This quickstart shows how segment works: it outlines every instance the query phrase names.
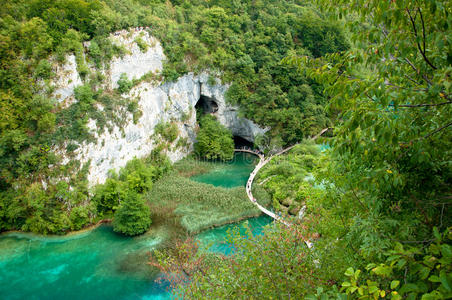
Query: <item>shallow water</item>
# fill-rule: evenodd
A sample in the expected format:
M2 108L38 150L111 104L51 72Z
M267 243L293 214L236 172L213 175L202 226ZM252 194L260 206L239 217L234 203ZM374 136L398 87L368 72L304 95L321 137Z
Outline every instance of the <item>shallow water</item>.
M147 235L134 238L125 237L114 233L110 225L102 225L96 229L83 233L65 237L46 237L24 233L13 233L0 237L0 299L163 299L168 299L170 294L166 290L166 286L153 282L156 275L151 272L151 268L146 264L149 251L156 247L161 240ZM247 179L254 166L254 159L251 155L237 154L233 163L218 163L219 167L208 173L192 179L199 181L226 187L231 187L245 185ZM227 254L232 253L232 247L224 242L228 230L238 226L242 229L241 222L206 231L196 236L209 251ZM263 216L246 220L255 234L261 234L263 227L272 221L267 217Z
M248 179L249 175L255 167L256 161L256 156L248 153L242 153L238 152L240 153L235 153L233 161L227 162L216 162L217 167L210 171L206 173L194 176L190 178L195 181L214 185L228 188L240 186L245 186Z
M156 274L152 274L146 263L148 257L147 253L157 245L160 240L144 236L136 238L127 238L114 233L111 226L103 225L98 228L83 234L67 237L56 238L35 236L28 234L10 234L0 238L0 299L168 299L170 294L166 290L166 286L153 282ZM196 237L211 251L230 254L232 247L224 242L228 230L237 227L242 228L241 223L216 228L202 233ZM257 217L247 221L255 234L261 234L263 226L270 224L270 219L266 217Z
M28 234L12 234L0 238L0 299L142 299L147 295L152 295L152 299L160 299L166 296L165 288L154 284L150 270L145 263L147 259L147 252L159 243L158 239L145 237L131 238L124 237L114 233L111 226L103 225L96 229L84 234L61 238L33 236Z
M246 221L251 230L254 235L259 235L263 234L264 227L272 222L271 218L265 215L259 217L253 218L247 220L236 224L232 224L212 229L201 233L197 235L198 240L202 243L200 244L204 246L210 251L227 255L231 254L233 251L232 245L226 242L229 231L238 228L241 235L246 236L246 231L243 225Z

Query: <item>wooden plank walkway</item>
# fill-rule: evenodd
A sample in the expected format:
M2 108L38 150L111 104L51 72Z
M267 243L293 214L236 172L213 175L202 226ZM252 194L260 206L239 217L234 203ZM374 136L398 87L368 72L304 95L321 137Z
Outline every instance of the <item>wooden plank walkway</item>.
M257 206L259 210L260 210L265 214L278 221L290 227L292 225L291 224L284 220L281 217L270 211L258 203L255 197L253 196L252 191L252 185L255 177L260 169L266 165L271 159L273 156L269 157L271 158L265 159L262 155L259 162L256 166L252 173L251 173L246 185L246 191L247 195L251 202Z
M257 156L261 159L264 159L264 155L257 151L248 149L234 149L234 152L243 152L252 154Z
M267 158L265 158L263 154L257 151L249 149L234 149L235 152L244 152L249 153L255 155L259 157L259 162L251 173L246 185L246 192L248 197L250 201L258 207L258 209L275 220L289 227L292 225L280 216L267 209L258 203L254 197L252 193L252 185L255 177L261 168L265 166L272 158L284 154L299 144L297 143L278 152L274 154ZM321 136L325 132L333 128L325 128L318 134L311 139L314 140ZM305 240L306 244L310 249L313 245L309 240Z
M280 155L290 150L298 144L296 144L282 150L266 159L260 152L249 149L234 149L235 152L244 152L249 153L255 155L259 157L259 162L251 173L246 185L246 189L247 195L250 201L257 206L259 210L261 210L265 214L278 221L290 227L291 225L289 222L285 221L282 217L277 215L271 211L259 204L255 198L252 193L252 185L255 177L260 169L266 165L273 157Z

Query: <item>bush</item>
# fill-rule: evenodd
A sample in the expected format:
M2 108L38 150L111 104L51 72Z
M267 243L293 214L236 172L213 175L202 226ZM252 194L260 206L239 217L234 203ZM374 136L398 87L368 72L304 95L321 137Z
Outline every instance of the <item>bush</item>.
M170 143L174 142L177 138L179 133L179 129L175 123L165 122L161 122L156 125L155 130L155 134L159 135L166 140L166 141Z
M48 60L44 59L41 59L36 68L34 73L35 77L41 78L44 79L50 79L51 75L52 68L50 63Z
M200 123L201 128L199 132L197 137L197 141L195 145L195 149L196 153L202 157L209 159L215 159L228 160L232 159L234 152L234 143L232 135L230 131L225 127L219 123L217 121L212 115L206 115L201 118Z
M126 165L120 172L120 180L126 183L129 189L133 190L138 193L142 193L151 189L152 187L152 182L157 176L157 171L155 167L151 165L146 165L141 159L134 158L133 160L129 161Z
M123 72L120 76L120 78L117 83L118 85L118 90L121 94L128 93L133 86L133 82L126 77L128 76L124 73Z
M78 230L82 229L84 225L86 225L89 221L89 208L85 206L77 206L72 209L70 216L71 226L71 230Z
M114 231L127 235L132 236L138 235L143 233L148 230L151 224L150 209L140 195L132 191L129 191L116 212L114 216L113 225Z
M95 195L93 199L94 203L96 203L98 211L102 213L109 212L113 212L119 207L120 200L124 198L124 191L123 186L121 182L113 178L108 178L105 183L105 184L97 186L95 191Z
M141 52L146 52L148 48L148 44L140 37L136 37L134 41L138 46L140 48Z

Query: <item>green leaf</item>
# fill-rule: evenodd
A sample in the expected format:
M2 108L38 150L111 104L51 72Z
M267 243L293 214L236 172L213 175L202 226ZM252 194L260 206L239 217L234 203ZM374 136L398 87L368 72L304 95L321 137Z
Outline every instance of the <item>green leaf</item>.
M408 284L404 284L399 291L402 294L406 294L412 292L417 292L419 291L419 287L415 284L411 283L406 283Z
M342 287L350 287L351 285L351 283L346 281L347 282L343 282L342 285Z
M394 289L397 288L398 285L399 287L400 281L396 280L393 280L391 283L390 287L392 288L390 289Z
M357 280L358 279L361 272L362 271L358 269L357 271L356 269L354 276L355 280Z
M441 234L439 232L437 227L434 227L433 230L434 237L435 237L437 241L440 241L441 239Z
M448 292L451 292L452 290L451 285L445 273L446 272L441 272L440 276L439 278L442 284Z
M388 266L382 265L381 265L371 270L377 275L381 275L380 276L386 277L390 275L392 271L392 268Z
M364 293L364 291L362 287L359 287L358 289L358 293L361 295L365 294Z
M421 267L420 271L419 272L420 278L421 280L425 280L428 276L429 275L431 270L430 269L430 268L425 267Z
M452 260L452 246L451 246L447 244L443 244L442 246L441 244L441 254L446 258L450 260Z
M345 275L349 277L353 276L354 274L355 273L353 268L349 267L344 274Z

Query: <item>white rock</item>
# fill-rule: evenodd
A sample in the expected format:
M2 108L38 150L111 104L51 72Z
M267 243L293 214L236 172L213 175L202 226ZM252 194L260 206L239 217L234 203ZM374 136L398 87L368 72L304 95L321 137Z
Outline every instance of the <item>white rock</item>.
M138 31L128 34L120 34L111 36L112 41L118 45L124 46L129 53L122 58L118 57L112 59L110 66L110 72L112 88L117 88L118 86L117 82L122 74L125 73L128 79L138 79L142 76L150 72L156 73L160 73L163 68L162 62L165 60L165 56L163 52L163 49L159 41L153 37L151 37L147 31ZM143 53L134 40L139 37L149 45L146 52Z
M76 62L75 55L71 54L66 57L65 65L58 65L54 71L56 73L54 85L58 88L53 93L54 98L58 100L58 102L62 102L72 97L73 99L74 92L74 88L82 84L82 81L77 70L77 66Z
M266 131L249 120L238 117L237 108L226 104L225 93L229 86L221 84L217 78L215 85L207 84L209 76L206 72L198 76L191 73L179 78L176 82L163 84L143 82L133 88L127 96L133 98L137 98L142 115L135 125L132 114L127 114L125 125L121 128L114 126L112 131L97 132L95 121L90 120L87 126L96 139L98 143L89 143L85 142L74 152L75 158L81 161L82 165L91 160L88 178L90 185L106 182L109 170L114 169L118 170L135 157L143 157L150 154L157 144L151 137L154 132L155 126L160 122L174 122L179 128L179 138L186 138L189 146L185 149L175 149L178 139L169 148L166 153L173 162L179 160L192 151L196 138L197 123L195 106L202 96L214 101L218 108L214 114L221 123L231 130L233 134L244 138L252 142L257 134L261 134ZM126 73L129 79L138 78L147 73L161 70L165 57L159 42L146 33L140 38L154 44L143 54L133 41L140 33L135 31L131 33L124 31L114 34L112 38L118 43L124 45L132 53L122 58L113 60L110 72L106 72L106 81L114 86L122 73ZM63 91L66 97L72 97L75 84L69 86L64 80L62 87L58 87L57 91ZM77 74L74 58L68 60L67 71ZM65 164L70 159L66 155ZM63 155L65 151L59 150Z

